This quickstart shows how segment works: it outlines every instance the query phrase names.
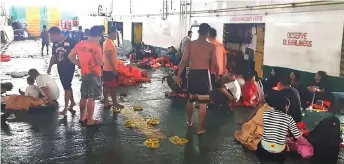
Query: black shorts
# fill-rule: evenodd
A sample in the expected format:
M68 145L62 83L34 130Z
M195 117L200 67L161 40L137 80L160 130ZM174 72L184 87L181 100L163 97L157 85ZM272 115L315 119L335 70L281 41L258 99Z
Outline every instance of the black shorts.
M118 85L118 80L119 76L111 71L103 71L103 75L102 78L104 87L111 88L116 88L120 85Z
M49 46L49 42L42 42L42 47L46 46L47 48Z
M63 86L64 90L71 90L72 82L74 75L75 69L75 65L71 64L60 64L62 65L58 65L58 72L62 86Z
M212 89L219 88L221 88L221 84L218 82L220 81L216 82L215 79L216 75L214 74L209 75L211 76L211 79ZM223 75L219 75L219 79L221 79L221 76Z
M209 71L208 69L190 69L188 75L188 77L187 82L188 80L187 86L189 94L189 102L194 102L196 101L202 103L208 103L209 101L209 95L211 88L210 76Z

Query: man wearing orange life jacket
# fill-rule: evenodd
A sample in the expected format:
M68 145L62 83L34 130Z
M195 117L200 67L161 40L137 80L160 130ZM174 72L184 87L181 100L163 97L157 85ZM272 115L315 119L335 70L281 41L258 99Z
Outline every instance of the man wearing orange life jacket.
M227 62L226 51L222 43L217 40L216 39L217 33L216 29L212 28L211 27L208 38L209 42L210 42L215 45L216 49L216 56L217 62L219 69L219 76L221 76L225 73L226 69ZM216 69L213 67L212 66L210 70L212 85L212 89L221 87L215 81Z

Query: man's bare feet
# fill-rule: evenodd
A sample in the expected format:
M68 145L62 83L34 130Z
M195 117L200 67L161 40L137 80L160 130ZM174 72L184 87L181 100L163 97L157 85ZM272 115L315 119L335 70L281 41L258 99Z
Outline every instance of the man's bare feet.
M67 113L67 108L64 108L64 110L58 113L61 115L66 115Z
M113 104L114 107L119 109L123 109L124 107L124 106L116 102L116 103Z
M191 121L187 121L187 123L188 127L192 127L193 126L193 122Z
M198 135L204 134L206 131L205 129L198 129L197 132Z

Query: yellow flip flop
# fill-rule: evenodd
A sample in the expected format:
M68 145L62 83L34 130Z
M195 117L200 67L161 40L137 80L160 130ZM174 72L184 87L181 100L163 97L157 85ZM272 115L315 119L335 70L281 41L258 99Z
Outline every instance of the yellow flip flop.
M127 122L126 120L124 126L127 128L131 128L135 127L135 122L131 120L127 120Z
M161 122L157 119L146 119L147 124L154 126L159 124Z
M183 139L177 136L173 136L169 138L170 142L176 145L181 146L186 145L188 143L188 139Z
M117 108L113 107L111 108L113 113L120 113L122 109L121 108Z
M318 112L327 112L327 110L317 109L313 109L313 111Z
M160 147L159 140L157 139L148 139L144 141L144 145L149 148L154 149L156 149Z
M133 106L133 110L136 111L142 111L144 109L140 106Z

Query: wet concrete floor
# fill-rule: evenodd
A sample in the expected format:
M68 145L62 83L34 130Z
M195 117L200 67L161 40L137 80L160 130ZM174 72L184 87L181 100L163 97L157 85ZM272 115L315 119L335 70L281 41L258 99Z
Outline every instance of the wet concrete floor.
M236 129L240 128L239 123L246 119L253 109L236 109L230 113L224 109L209 109L206 124L208 131L204 136L197 136L194 129L187 129L186 122L185 101L168 99L164 98L164 92L169 90L166 84L160 84L163 71L151 71L152 83L148 83L141 86L120 89L119 93L125 93L129 95L121 100L127 107L138 105L143 106L144 110L139 112L134 112L128 108L117 114L103 109L101 103L97 103L95 118L103 121L104 125L98 129L81 127L78 121L79 111L74 118L69 113L65 121L60 120L57 112L48 112L18 115L15 119L2 126L1 135L1 163L18 164L16 163L51 164L57 163L66 164L173 164L248 164L259 163L254 153L246 150L239 144L234 141L233 135ZM31 68L35 68L42 73L46 72L50 56L40 57L40 41L22 41L14 42L8 47L6 54L16 57L9 62L1 64L1 82L10 81L15 85L11 93L17 93L19 88L24 90L26 86L26 77L17 79L4 75L8 72L19 71L26 71ZM146 139L153 137L160 138L160 148L153 150L147 148L142 144ZM187 138L190 142L185 146L177 146L170 143L167 138L174 135ZM52 70L52 76L58 83L61 93L59 100L59 111L64 108L62 87L58 78L56 66ZM143 119L148 117L160 119L160 123L155 129L142 125ZM79 77L75 77L73 83L74 95L78 101L80 97L79 89L80 85ZM138 127L133 129L124 128L124 122L129 119L133 119L138 123ZM293 163L300 164L309 162L290 158L287 163ZM198 120L196 111L193 119ZM78 111L77 105L74 109ZM310 118L314 118L311 113ZM193 123L197 126L197 121Z

